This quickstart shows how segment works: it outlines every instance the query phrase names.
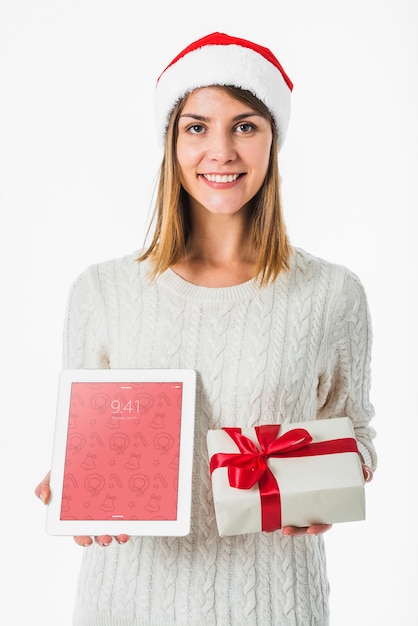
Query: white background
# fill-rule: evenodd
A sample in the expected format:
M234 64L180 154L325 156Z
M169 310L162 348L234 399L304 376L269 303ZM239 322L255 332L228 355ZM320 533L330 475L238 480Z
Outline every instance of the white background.
M320 256L346 265L359 275L367 290L374 328L372 401L375 406L379 470L367 489L368 521L335 526L327 536L333 626L411 625L416 618L416 580L407 566L417 560L413 509L416 492L416 356L417 340L416 249L418 102L416 89L418 5L414 0L286 0L213 0L207 4L191 0L143 2L139 0L3 0L0 7L0 269L1 273L0 366L1 401L0 456L2 483L0 621L3 626L69 626L81 549L68 538L47 537L45 533L45 510L32 491L49 468L65 306L70 284L87 265L133 251L142 244L160 157L154 134L152 99L156 77L179 50L196 38L217 30L257 41L275 51L294 83L291 125L281 156L286 221L292 242Z

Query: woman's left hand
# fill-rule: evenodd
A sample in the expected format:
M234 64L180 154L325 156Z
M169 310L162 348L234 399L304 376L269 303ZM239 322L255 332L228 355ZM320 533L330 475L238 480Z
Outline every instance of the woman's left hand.
M373 471L370 467L363 463L362 462L362 467L364 479L366 483L371 481L373 478Z
M289 526L282 528L282 534L288 536L292 536L297 537L307 535L315 535L322 534L329 530L332 526L332 524L314 524L307 527L297 527Z

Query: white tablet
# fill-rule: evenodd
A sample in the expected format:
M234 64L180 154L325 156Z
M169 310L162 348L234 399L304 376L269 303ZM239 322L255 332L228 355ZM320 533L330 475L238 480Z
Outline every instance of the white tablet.
M116 535L125 533L129 535L184 536L190 532L191 498L195 408L196 373L192 369L77 369L61 371L59 382L56 421L51 469L51 497L47 515L47 532L52 535Z

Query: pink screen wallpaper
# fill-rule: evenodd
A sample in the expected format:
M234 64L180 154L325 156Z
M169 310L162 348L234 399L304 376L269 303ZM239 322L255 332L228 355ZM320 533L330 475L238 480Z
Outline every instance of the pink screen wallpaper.
M182 384L174 382L154 383L126 383L120 382L90 383L72 383L61 512L61 519L177 520L177 498L182 388Z

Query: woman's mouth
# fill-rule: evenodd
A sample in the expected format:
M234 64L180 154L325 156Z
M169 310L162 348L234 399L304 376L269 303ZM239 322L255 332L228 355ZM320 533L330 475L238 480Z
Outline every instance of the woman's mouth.
M208 181L214 183L228 183L233 182L238 179L241 175L242 174L202 174L200 175Z

